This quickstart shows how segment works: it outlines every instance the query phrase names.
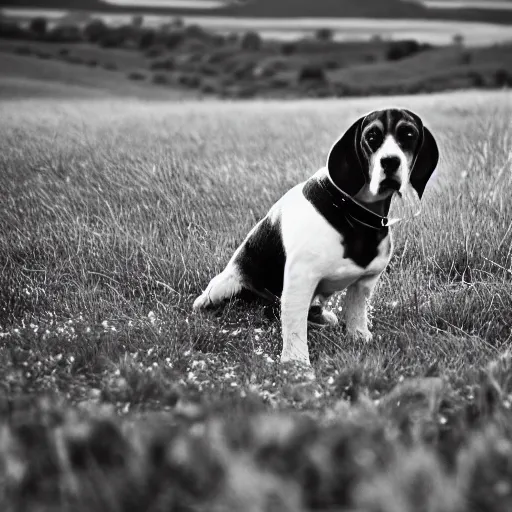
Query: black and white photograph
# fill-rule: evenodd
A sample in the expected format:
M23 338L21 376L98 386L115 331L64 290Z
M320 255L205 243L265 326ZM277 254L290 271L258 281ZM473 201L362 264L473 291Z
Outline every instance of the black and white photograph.
M0 512L512 512L512 0L0 0Z

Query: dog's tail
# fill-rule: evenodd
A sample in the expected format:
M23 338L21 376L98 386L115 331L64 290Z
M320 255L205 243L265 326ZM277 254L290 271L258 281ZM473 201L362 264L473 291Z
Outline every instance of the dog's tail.
M212 279L204 291L194 302L193 309L196 310L216 305L223 301L231 298L235 296L244 288L238 272L235 267L229 265L225 270Z

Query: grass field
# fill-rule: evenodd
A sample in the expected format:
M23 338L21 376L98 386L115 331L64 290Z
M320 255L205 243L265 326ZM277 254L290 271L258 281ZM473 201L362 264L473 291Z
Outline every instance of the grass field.
M511 359L512 293L512 204L510 200L512 144L510 91L468 93L392 98L282 102L152 101L85 97L79 100L13 99L0 101L0 403L4 427L0 431L1 510L160 510L305 510L416 511L509 510L512 505ZM281 342L279 323L263 305L232 302L223 309L199 316L190 315L192 300L224 265L248 230L284 191L322 166L332 141L362 112L394 103L416 110L436 136L441 152L441 162L424 195L421 217L394 227L395 255L376 292L372 310L374 341L364 346L345 339L341 329L311 330L316 380L308 380L300 367L277 365Z

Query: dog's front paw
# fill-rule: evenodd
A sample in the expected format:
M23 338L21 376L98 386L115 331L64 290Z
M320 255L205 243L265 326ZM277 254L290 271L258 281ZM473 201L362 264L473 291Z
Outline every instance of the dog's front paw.
M207 307L210 303L209 297L205 292L195 299L195 300L192 307L193 311L196 312L201 309L203 309Z
M347 328L347 335L351 338L357 341L361 341L365 343L368 343L372 341L373 337L372 333L367 329L359 328L351 329Z
M310 366L309 352L308 352L307 346L305 350L301 347L292 346L283 350L280 360L281 363L297 363L306 365Z
M305 358L298 354L282 354L280 360L281 364L288 363L297 363L302 364L308 366L312 366L308 357Z

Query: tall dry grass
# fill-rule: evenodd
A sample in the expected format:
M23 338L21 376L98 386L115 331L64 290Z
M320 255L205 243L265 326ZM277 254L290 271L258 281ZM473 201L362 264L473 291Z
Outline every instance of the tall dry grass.
M417 111L434 132L441 150L441 163L424 197L422 216L395 229L395 257L377 292L374 307L375 331L385 337L427 340L444 345L461 344L460 357L469 344L478 354L480 345L497 347L508 342L510 336L511 210L509 199L511 135L509 93L456 94L414 98L282 103L263 102L247 103L202 102L178 104L88 101L71 103L60 101L22 101L1 104L1 145L2 185L0 253L2 258L1 315L4 327L16 325L23 318L34 322L49 312L69 318L80 315L94 322L112 319L135 319L151 311L176 325L176 338L186 342L201 334L202 320L188 319L191 299L223 265L247 231L282 193L323 165L330 144L356 117L371 109L398 102ZM326 337L343 345L338 333Z

